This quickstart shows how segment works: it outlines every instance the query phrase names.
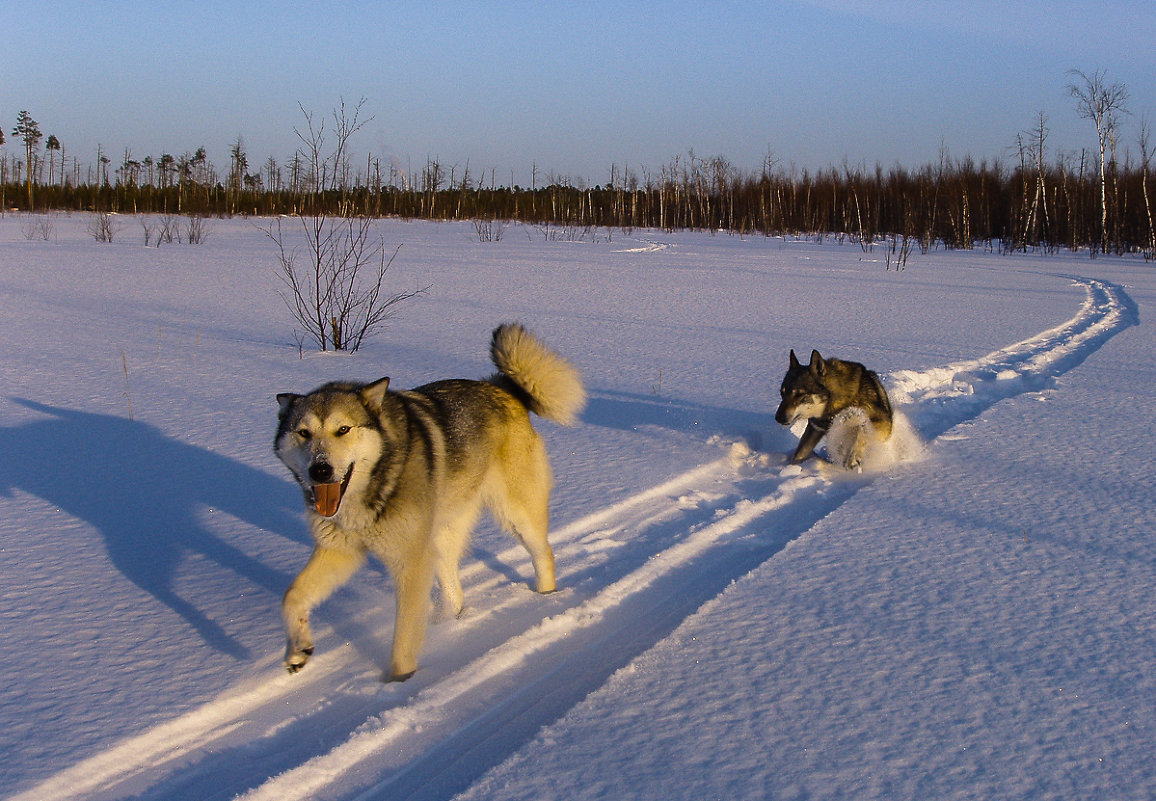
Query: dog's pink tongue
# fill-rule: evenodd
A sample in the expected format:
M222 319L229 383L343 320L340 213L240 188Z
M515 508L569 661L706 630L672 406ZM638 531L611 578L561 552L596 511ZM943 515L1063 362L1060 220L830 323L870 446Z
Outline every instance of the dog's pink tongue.
M330 517L336 514L341 500L342 492L342 486L340 482L335 483L319 484L313 486L315 506L317 513L324 517Z

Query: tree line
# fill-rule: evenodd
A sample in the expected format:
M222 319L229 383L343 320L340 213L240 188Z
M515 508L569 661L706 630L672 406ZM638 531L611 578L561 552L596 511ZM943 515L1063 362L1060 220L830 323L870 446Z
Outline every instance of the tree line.
M1095 124L1097 149L1051 152L1046 114L1040 113L1031 129L1018 133L1008 156L994 159L953 158L944 151L936 162L913 168L842 164L816 170L788 168L769 154L757 170L742 170L722 156L677 155L656 170L611 166L607 183L595 185L547 174L539 187L536 167L531 187L498 184L494 177L430 159L417 171L403 171L371 156L356 165L345 150L321 161L311 149L325 125L303 110L307 126L297 134L305 146L282 165L272 158L252 170L241 137L231 146L229 167L219 172L201 148L190 154L135 160L127 150L117 167L99 150L96 165L83 169L75 156L70 169L56 136L40 152L38 125L23 111L12 134L24 144L24 160L0 158L0 208L228 216L325 215L517 222L582 231L591 228L692 229L766 235L790 234L847 237L867 249L882 239L901 240L904 248L1090 249L1093 253L1139 252L1156 259L1156 230L1150 194L1151 146L1147 121L1140 125L1139 160L1119 140L1121 114L1127 114L1127 87L1107 82L1103 73L1072 72L1068 88L1080 115ZM342 104L331 119L342 146L361 126L361 102L349 114Z

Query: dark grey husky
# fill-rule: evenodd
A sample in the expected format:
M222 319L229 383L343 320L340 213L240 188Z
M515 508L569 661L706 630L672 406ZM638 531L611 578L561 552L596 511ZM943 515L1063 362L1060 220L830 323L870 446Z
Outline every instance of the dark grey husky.
M789 426L802 419L809 421L790 462L798 463L808 458L839 416L857 412L866 419L866 424L857 429L844 457L843 466L852 469L859 467L872 435L880 442L890 438L893 426L893 414L887 394L877 374L858 363L831 358L825 360L816 349L812 351L810 363L803 366L791 349L789 366L780 388L781 401L775 415L777 423Z

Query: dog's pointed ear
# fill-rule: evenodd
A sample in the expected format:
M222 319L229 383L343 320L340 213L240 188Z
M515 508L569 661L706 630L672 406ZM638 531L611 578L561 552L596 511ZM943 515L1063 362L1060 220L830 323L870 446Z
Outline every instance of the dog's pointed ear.
M809 368L814 374L822 376L825 372L826 366L823 358L817 350L818 349L813 349L811 354Z
M362 401L366 407L375 413L380 413L384 406L384 399L386 395L390 380L388 376L366 385L360 390L360 394Z
M792 369L798 368L800 364L795 353L791 348L789 356L789 367Z
M279 415L284 416L295 402L301 397L300 395L291 393L281 393L276 395L276 399L279 405Z

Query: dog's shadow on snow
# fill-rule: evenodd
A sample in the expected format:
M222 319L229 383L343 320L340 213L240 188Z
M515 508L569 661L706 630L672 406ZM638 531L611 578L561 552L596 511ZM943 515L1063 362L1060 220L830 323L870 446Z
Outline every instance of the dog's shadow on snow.
M129 580L185 619L211 647L235 657L246 657L245 649L194 601L175 592L174 583L179 564L190 555L204 557L279 596L291 579L214 534L197 517L208 510L224 512L270 532L294 532L302 529L285 482L207 450L173 440L152 426L118 417L44 405L15 398L20 404L50 417L0 430L8 454L0 466L0 495L18 489L37 496L95 527L103 538L111 562ZM32 532L32 536L54 536L52 532ZM196 588L185 593L196 597Z

